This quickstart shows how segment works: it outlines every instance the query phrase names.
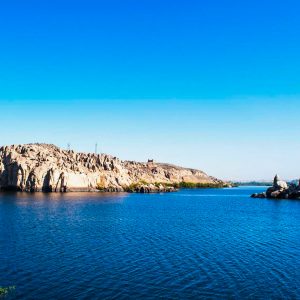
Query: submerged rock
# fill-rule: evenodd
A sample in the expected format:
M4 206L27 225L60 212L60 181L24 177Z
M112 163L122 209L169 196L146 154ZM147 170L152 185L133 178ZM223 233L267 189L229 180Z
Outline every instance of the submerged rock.
M144 193L157 192L171 192L177 190L171 185L176 183L183 182L199 183L225 186L227 183L210 176L199 170L184 168L168 164L157 163L152 160L147 163L124 161L112 156L104 154L82 153L77 153L71 150L66 151L50 144L27 144L25 145L13 145L0 148L0 189L7 190L33 192L37 191L50 192L87 191L103 191L118 192L127 191Z
M285 181L279 180L279 178L277 174L274 178L273 185L272 187L268 188L266 192L262 193L254 194L251 195L252 198L263 198L282 199L300 199L300 180L298 185L293 184L292 182L289 186Z
M263 193L256 193L251 195L252 198L266 198L266 193L265 192Z

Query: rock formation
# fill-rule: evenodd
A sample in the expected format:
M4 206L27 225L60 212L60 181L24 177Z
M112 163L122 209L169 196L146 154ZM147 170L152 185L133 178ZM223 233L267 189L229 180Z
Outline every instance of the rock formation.
M298 184L298 185L291 183L288 185L285 181L279 180L279 178L277 174L274 178L273 185L272 187L268 188L266 192L262 193L254 194L251 195L252 198L265 198L284 199L300 199L300 180Z
M36 191L53 192L82 191L93 191L97 190L108 191L124 191L149 192L174 191L172 184L182 182L205 183L218 185L218 186L227 184L198 170L183 168L167 164L157 163L153 161L146 163L142 163L131 161L124 161L106 154L78 153L71 150L66 151L50 144L27 144L25 145L17 145L5 146L0 148L0 189L4 190L25 191L32 192Z

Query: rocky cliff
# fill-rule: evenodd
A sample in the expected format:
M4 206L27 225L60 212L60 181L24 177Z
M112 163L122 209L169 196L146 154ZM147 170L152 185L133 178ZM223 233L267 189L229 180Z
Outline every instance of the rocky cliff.
M96 190L111 191L123 191L130 188L134 191L146 192L153 191L170 191L173 183L187 182L216 185L221 186L226 184L222 181L207 175L203 172L198 170L183 168L167 164L162 164L153 162L143 163L131 161L122 161L115 157L105 154L77 153L71 150L67 151L50 144L26 144L24 145L18 145L4 146L0 148L0 189L7 190L56 192L77 191L92 191Z

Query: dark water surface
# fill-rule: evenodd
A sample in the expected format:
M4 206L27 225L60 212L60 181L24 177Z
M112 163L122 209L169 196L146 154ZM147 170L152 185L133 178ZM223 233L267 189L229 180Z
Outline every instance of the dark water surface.
M142 299L148 298L181 299L207 298L212 299L228 298L235 299L300 299L300 201L290 200L281 201L249 198L250 194L265 188L241 188L218 190L213 189L191 190L183 190L177 193L145 195L137 194L94 194L80 193L58 194L0 194L0 286L16 286L15 291L7 298L28 299Z

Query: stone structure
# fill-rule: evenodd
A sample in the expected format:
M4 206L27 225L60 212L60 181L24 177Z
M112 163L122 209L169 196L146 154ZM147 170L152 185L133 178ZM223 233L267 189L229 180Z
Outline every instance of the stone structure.
M135 184L134 191L141 192L149 192L172 191L174 188L166 188L167 184L183 182L203 183L207 183L219 185L225 184L222 181L207 175L203 172L198 170L183 168L168 164L152 163L142 163L131 161L122 161L115 157L104 154L78 153L71 150L66 151L50 144L28 144L24 145L17 145L5 146L0 148L0 188L3 190L25 191L32 192L36 191L53 192L80 191L94 191L98 190L107 191L116 191L133 190L128 188Z

